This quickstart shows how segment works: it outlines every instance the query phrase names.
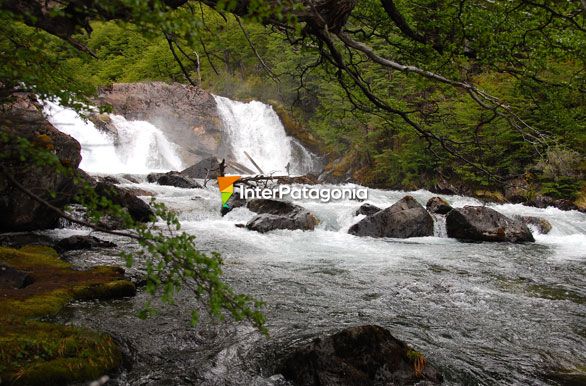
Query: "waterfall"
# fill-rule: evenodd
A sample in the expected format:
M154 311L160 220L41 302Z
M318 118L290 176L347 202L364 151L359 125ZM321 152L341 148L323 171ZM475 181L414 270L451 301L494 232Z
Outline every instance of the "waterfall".
M117 131L117 136L99 130L92 122L83 120L74 110L62 107L52 102L44 102L44 111L49 121L59 130L70 135L80 142L82 159L80 168L88 172L112 174L123 173L147 173L153 171L181 170L184 166L177 153L177 146L168 141L162 131L150 123L143 121L128 121L124 117L116 115L110 115L113 124Z
M218 111L224 123L225 137L235 161L255 170L249 159L245 156L245 151L249 154L265 173L273 173L284 174L288 164L290 173L300 175L319 170L320 165L318 158L306 149L292 137L287 136L284 127L276 113L271 106L257 101L253 101L246 103L231 100L224 97L214 96L218 107Z
M439 214L433 213L431 213L434 223L434 236L436 237L447 238L446 217L447 216Z

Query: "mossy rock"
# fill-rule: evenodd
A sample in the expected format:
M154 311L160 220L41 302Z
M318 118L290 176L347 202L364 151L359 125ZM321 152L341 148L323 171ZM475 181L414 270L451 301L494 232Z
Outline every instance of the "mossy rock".
M122 360L120 351L110 336L82 328L38 321L37 319L58 314L71 300L109 299L135 295L136 291L134 284L124 278L124 270L118 267L101 266L87 271L76 271L66 262L60 259L56 251L48 247L38 246L28 246L20 249L0 248L0 263L28 273L33 279L33 283L21 289L2 289L0 300L0 379L10 385L59 385L97 378L118 368Z
M502 193L498 191L484 190L476 190L473 194L474 197L487 202L502 203L506 203L507 201L503 194Z

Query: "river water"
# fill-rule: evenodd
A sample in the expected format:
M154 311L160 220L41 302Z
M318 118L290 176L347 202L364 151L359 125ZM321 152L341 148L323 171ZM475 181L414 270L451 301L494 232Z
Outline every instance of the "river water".
M124 183L120 185L152 191L157 199L178 213L183 230L197 236L197 246L203 250L220 252L225 260L225 278L235 289L265 301L270 337L264 337L246 324L204 318L196 328L189 327L190 310L197 305L188 292L181 293L176 305L161 305L157 316L144 321L135 316L148 297L141 290L135 298L104 302L74 302L60 318L64 322L88 326L112 334L126 351L129 362L111 382L121 385L233 384L238 385L283 384L278 372L278 359L293 346L322 334L361 324L381 325L425 354L431 364L440 369L449 385L556 384L548 375L565 369L570 371L586 364L586 215L575 211L564 212L554 208L540 209L516 205L490 205L506 215L530 215L544 217L554 226L548 235L534 234L537 242L524 244L498 243L465 243L444 237L442 218L437 218L435 237L403 239L361 238L347 234L348 228L363 217L353 215L362 202L347 200L324 203L308 200L295 202L314 212L321 222L315 231L275 231L263 234L236 227L255 215L244 208L237 208L224 217L220 216L220 195L215 185L202 189L181 189L142 182L138 184ZM97 252L69 252L66 257L82 267L97 264L122 263L115 250ZM406 192L369 189L369 202L380 207L389 206L404 196ZM481 204L470 197L442 196L455 207ZM88 232L82 229L60 229L48 233L60 237ZM433 195L426 191L407 192L423 204ZM100 235L117 243L120 249L132 249L133 245L124 240ZM139 262L129 273L140 274ZM145 174L136 177L145 182Z

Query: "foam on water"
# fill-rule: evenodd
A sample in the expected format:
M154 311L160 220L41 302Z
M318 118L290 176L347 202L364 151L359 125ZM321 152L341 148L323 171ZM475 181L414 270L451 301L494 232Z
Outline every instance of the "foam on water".
M219 112L224 124L225 134L230 146L232 154L236 161L256 171L256 169L244 152L248 153L262 170L267 174L285 174L288 166L290 174L297 175L303 175L313 171L320 166L316 156L303 147L298 141L286 134L285 129L278 116L271 106L258 101L253 101L245 103L214 95Z
M62 107L52 102L44 102L44 111L48 119L55 127L79 141L82 147L82 160L79 168L91 173L115 174L120 173L147 173L153 171L182 170L183 164L176 152L177 146L168 141L162 131L147 121L127 121L124 117L116 115L110 115L113 124L117 129L118 137L98 130L92 122L83 120L78 113L71 109Z

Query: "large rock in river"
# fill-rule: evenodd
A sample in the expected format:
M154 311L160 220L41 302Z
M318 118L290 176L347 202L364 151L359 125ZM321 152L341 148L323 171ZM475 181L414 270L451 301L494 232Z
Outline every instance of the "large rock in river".
M166 173L152 173L147 176L147 180L152 183L155 182L160 185L171 186L190 189L195 188L202 188L202 186L191 178L184 175L175 171L171 171Z
M426 205L426 209L431 213L440 214L447 214L450 210L451 212L452 208L448 202L442 198L437 196L429 199Z
M115 114L123 115L126 119L143 120L150 122L163 131L170 140L185 150L180 154L185 164L191 164L203 158L218 154L223 155L226 149L221 148L222 122L217 110L217 106L214 97L208 92L198 87L178 83L150 82L143 83L116 83L108 87L102 88L97 102L103 104L110 104Z
M463 208L453 209L446 217L446 225L448 237L466 240L478 241L513 242L531 242L535 241L528 227L520 221L512 219L490 208L482 206L466 206Z
M247 208L259 214L246 224L246 229L253 230L263 233L277 229L298 230L313 230L319 221L311 212L300 206L284 201L265 199L253 199L247 203Z
M154 212L150 206L145 202L128 191L124 189L107 182L98 182L95 188L96 193L101 196L108 198L113 203L127 209L128 212L135 221L144 222L150 221L154 216Z
M433 236L434 229L433 224L433 219L429 213L411 196L405 196L401 200L389 207L365 218L359 222L350 227L348 233L359 236L382 237L404 238L415 237Z
M364 203L356 210L355 215L365 215L367 216L372 215L382 210L378 207L374 205L368 203Z
M220 170L219 161L214 157L210 157L200 161L193 165L181 171L181 174L193 178L206 179L213 179L217 178L220 174Z
M81 160L80 145L75 139L59 131L46 120L40 107L33 95L20 94L12 104L0 106L0 132L11 138L8 142L0 141L0 151L5 158L0 162L0 166L20 184L52 205L61 209L70 201L77 190L72 176L58 173L54 167L42 162L33 163L29 160L21 161L14 137L26 138L33 146L54 153L62 165L76 169ZM56 227L59 217L55 212L18 189L4 174L0 172L0 232L21 231Z
M280 372L290 381L297 385L311 386L334 385L344 386L373 385L437 385L442 383L442 376L436 369L427 364L425 357L420 353L412 349L403 342L393 337L389 331L379 326L368 325L348 328L331 336L316 339L307 345L298 348L283 361Z

